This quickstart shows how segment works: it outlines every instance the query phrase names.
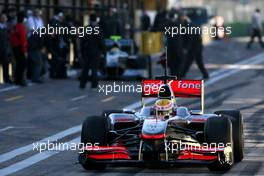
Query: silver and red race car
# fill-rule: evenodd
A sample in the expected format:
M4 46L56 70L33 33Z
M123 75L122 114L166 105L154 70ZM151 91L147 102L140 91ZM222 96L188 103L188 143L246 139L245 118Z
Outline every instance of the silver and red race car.
M231 168L235 162L240 162L243 158L244 141L243 126L243 118L240 112L235 110L223 110L208 114L204 114L204 84L202 80L178 80L168 77L163 76L155 80L142 80L142 107L139 111L125 110L112 110L103 112L101 116L88 117L83 123L81 137L81 141L85 146L83 151L79 156L79 162L86 170L103 169L109 164L130 166L141 165L152 166L183 164L204 164L212 171L225 171ZM176 100L177 97L186 98L199 98L201 101L201 109L199 112L177 105ZM152 98L154 105L148 105L144 103L146 98Z

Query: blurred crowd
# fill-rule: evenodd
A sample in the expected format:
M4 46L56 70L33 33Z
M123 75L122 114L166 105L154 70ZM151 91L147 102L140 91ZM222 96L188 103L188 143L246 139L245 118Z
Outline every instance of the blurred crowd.
M186 33L185 34L172 36L167 34L165 37L164 46L167 46L167 51L162 55L161 59L158 63L165 66L165 57L167 54L167 64L171 75L176 76L180 79L185 77L193 62L195 61L203 76L203 79L208 79L209 75L204 65L203 60L203 47L202 38L201 34L197 33L192 34ZM168 11L164 10L159 11L156 15L152 27L150 24L150 17L143 11L141 19L141 23L142 29L151 31L155 32L159 31L164 33L166 28L176 28L180 29L180 26L191 27L201 27L202 24L189 18L181 9L172 9Z
M83 67L85 62L78 61L78 57L80 61L83 54L87 57L92 53L82 52L89 50L96 50L96 43L90 45L93 47L87 48L88 38L84 36L82 40L76 35L65 34L55 35L46 35L41 37L38 35L34 35L35 29L40 29L48 24L55 27L76 27L83 26L82 22L75 21L71 16L71 14L64 14L62 10L56 9L54 11L54 16L45 23L42 17L42 12L40 8L35 8L31 10L23 11L18 11L14 8L10 8L1 12L0 19L0 37L1 41L0 46L0 63L3 69L3 77L5 83L12 83L23 86L27 85L28 79L35 83L43 83L43 78L48 76L53 79L63 79L67 78L67 67L69 63L70 51L70 43L73 43L73 50L76 62L81 63ZM103 38L108 38L112 35L118 35L130 37L130 31L126 30L126 26L121 23L121 21L116 18L114 9L110 9L107 13L98 20L99 16L96 14L92 14L89 24L98 25L103 29L100 36ZM90 62L94 62L94 59L90 59Z
M40 28L45 25L41 15L41 10L37 8L26 12L22 11L17 12L15 8L11 8L1 13L0 29L1 41L0 47L1 59L3 70L4 83L14 83L18 85L25 86L27 85L27 80L31 80L35 83L43 83L43 77L49 72L49 76L52 78L66 78L66 68L67 56L69 53L69 45L70 37L65 35L61 36L50 36L40 37L33 34L34 29ZM62 12L56 10L55 14L49 22L51 25L65 26L69 25L64 17ZM13 72L10 77L10 65L11 63ZM48 53L51 54L52 59L48 59Z
M67 34L63 35L47 35L40 37L37 35L33 35L35 29L39 29L47 25L59 27L83 26L82 23L74 21L70 15L65 15L62 10L54 9L54 16L45 23L42 17L41 9L37 8L23 12L17 12L15 8L11 8L1 13L0 29L1 41L0 48L1 62L3 69L3 77L5 83L14 83L18 85L27 86L27 79L35 83L43 83L43 78L48 76L53 79L63 79L67 78L67 66L69 62L70 48L70 43L73 43L73 51L76 58L79 58L82 68L82 72L80 76L80 88L84 88L88 79L88 73L91 72L91 79L93 88L97 87L98 81L97 76L97 72L100 66L99 62L101 55L105 54L104 39L114 35L119 35L125 38L132 38L132 34L135 30L129 22L131 18L125 14L117 16L115 9L111 8L104 15L95 13L90 15L88 24L93 27L100 26L101 32L99 36L88 35L80 39L76 36ZM185 76L193 62L196 62L203 75L204 79L210 78L203 64L202 51L202 39L200 35L187 35L177 35L176 37L166 36L165 46L167 46L168 66L170 70L170 74L181 78ZM140 19L140 31L148 31L155 32L159 31L164 33L164 26L171 26L176 27L180 25L200 25L192 22L182 11L173 9L169 11L158 11L153 24L151 24L151 20L147 13L143 10ZM12 66L12 77L10 77L10 63Z
M80 88L84 88L88 79L88 73L91 72L91 79L93 88L97 87L98 81L97 76L97 72L100 66L100 60L101 56L106 54L106 50L104 44L104 39L109 38L114 35L122 36L122 38L133 38L133 33L138 30L133 26L132 17L120 10L118 17L116 9L110 7L106 12L90 14L87 23L90 27L100 26L100 35L96 36L92 35L87 35L81 38L76 35L62 34L64 35L47 35L40 37L37 35L33 35L35 29L39 29L48 25L56 27L62 27L83 26L82 22L75 21L70 14L64 14L63 10L54 9L54 14L52 18L44 21L42 17L42 12L40 8L24 11L18 11L14 8L10 8L1 12L0 17L0 63L3 69L3 77L5 83L12 83L23 86L27 85L28 79L35 83L43 83L44 78L49 77L53 79L63 79L67 78L67 69L69 62L71 43L73 44L74 60L80 64L82 68L82 72L80 76ZM167 46L167 52L162 55L159 64L165 67L165 56L167 56L167 64L171 74L181 78L185 77L193 62L195 62L200 70L204 79L208 79L209 75L203 63L203 46L201 34L187 34L173 36L165 35L164 46ZM164 27L177 27L181 26L196 27L201 27L200 19L193 19L180 9L172 9L170 10L161 10L157 12L153 23L151 23L151 19L147 12L143 9L140 18L140 27L139 31L162 32L164 35ZM252 17L252 34L250 42L247 44L250 49L255 37L259 37L259 43L264 47L261 37L261 20L259 8L256 10ZM12 69L12 74L10 74L10 64Z
M166 35L165 28L180 28L180 26L192 28L192 27L196 28L198 27L200 28L207 23L208 23L209 17L206 19L198 16L197 17L194 10L188 14L182 9L173 9L169 10L162 10L158 11L155 17L153 25L151 23L150 17L143 9L141 19L141 29L146 31L161 32L165 33L165 39L164 46L167 46L167 58L168 62L167 64L171 75L175 75L179 79L185 78L187 73L191 66L193 62L195 62L202 74L202 78L206 80L209 76L208 72L205 67L203 60L203 46L202 35L197 33L195 34L189 34L177 35L173 36L169 35ZM247 49L251 49L251 47L256 37L259 43L262 48L264 48L264 43L262 39L263 26L262 21L262 15L260 9L256 8L252 15L250 24L249 29L250 40L247 44ZM210 38L215 40L228 39L226 29L224 27L224 19L220 16L214 16L215 24L213 25L216 29L216 35ZM166 54L164 53L158 63L165 66L165 58ZM220 28L224 29L226 30L220 30Z

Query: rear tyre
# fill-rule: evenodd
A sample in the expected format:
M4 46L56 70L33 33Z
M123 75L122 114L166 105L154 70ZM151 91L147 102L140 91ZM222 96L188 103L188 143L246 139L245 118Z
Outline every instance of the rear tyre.
M81 143L86 146L94 145L96 144L99 146L103 146L107 145L107 135L106 118L102 116L93 116L89 117L83 122L81 136ZM79 155L79 161L83 168L87 170L101 170L105 168L107 166L104 164L100 164L94 163L90 161L86 158L87 150Z
M216 111L215 114L228 116L232 123L233 133L234 151L234 158L235 162L239 162L243 159L244 155L244 133L243 128L244 124L243 121L243 117L240 111L232 110L224 110L222 111Z
M219 155L220 158L216 161L213 162L208 165L208 169L211 171L225 171L229 170L232 166L234 161L233 152L232 128L232 124L228 117L224 116L221 117L215 116L208 118L205 127L204 132L205 130L205 139L208 144L209 147L213 144L217 146L223 146L223 145L228 149L229 148L230 149L228 153L221 155ZM225 146L230 146L228 147Z

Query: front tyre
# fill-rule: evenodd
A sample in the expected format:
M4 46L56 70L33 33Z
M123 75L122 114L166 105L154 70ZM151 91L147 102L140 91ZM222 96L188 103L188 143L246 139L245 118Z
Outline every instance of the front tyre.
M107 137L106 139L107 133L106 118L102 116L90 116L92 117L88 117L83 123L82 126L81 139L81 143L86 146L95 145L96 143L100 145L98 146L105 146L107 143ZM90 161L86 158L87 151L85 151L79 155L79 161L83 168L87 170L101 170L105 168L107 166L104 164L97 164Z
M215 114L228 116L232 123L233 132L234 150L234 156L235 162L241 162L244 156L244 133L243 128L244 124L243 121L243 117L240 111L234 110L225 110L221 111L216 111Z
M233 151L232 127L232 124L229 118L225 116L220 117L218 116L213 116L209 118L208 118L206 123L205 126L204 132L205 136L205 141L208 143L209 147L212 143L213 144L217 146L225 146L225 150L223 153L219 153L218 160L208 165L208 169L211 171L225 171L229 170L232 166L234 162Z

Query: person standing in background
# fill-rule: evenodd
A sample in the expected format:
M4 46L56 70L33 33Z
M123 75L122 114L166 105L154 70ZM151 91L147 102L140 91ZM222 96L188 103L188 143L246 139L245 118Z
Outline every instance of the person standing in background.
M7 18L6 14L2 13L1 15L0 13L0 40L1 38L0 47L0 64L2 65L3 71L3 78L5 83L12 83L11 79L10 81L9 70L9 66L11 54L11 50L9 40L9 36L6 21L7 23Z
M182 70L181 73L181 77L185 77L191 66L194 61L195 61L197 65L203 76L203 78L204 80L209 79L209 75L208 72L205 67L203 60L203 47L202 38L201 34L197 33L193 34L189 34L189 39L187 49L187 56L183 64ZM196 27L194 28L201 27L191 23L190 22L190 27Z
M122 33L121 26L116 14L116 9L110 8L106 17L101 18L100 23L101 24L99 24L102 29L104 33L105 38L109 38L113 35L122 35Z
M85 89L88 78L88 73L90 69L92 73L91 78L91 88L97 88L98 84L97 71L99 66L101 54L105 53L104 38L102 33L100 29L100 34L93 34L89 35L87 33L81 40L81 48L82 60L81 64L82 66L82 70L80 78L80 89ZM96 23L97 16L93 14L91 15L90 16L90 27L94 28L99 25Z
M13 7L7 10L7 26L8 32L10 32L12 28L16 25L17 21L17 12L16 8Z
M27 86L26 80L25 78L25 74L27 62L26 59L28 54L27 53L27 30L24 24L25 15L22 11L18 13L17 18L17 22L15 26L11 29L10 36L10 40L14 55L16 64L15 67L15 84L23 86Z
M50 62L50 78L57 79L66 79L67 77L67 70L66 66L67 62L67 57L66 59L68 48L67 42L65 39L65 35L63 34L52 34L54 35L49 35L49 38L47 46L48 50L51 54L52 58ZM57 27L57 28L62 27L66 27L64 23L64 13L58 9L56 9L54 17L52 18L50 22L50 26Z
M170 70L170 74L173 76L177 76L179 79L180 75L180 74L182 62L184 60L183 45L183 36L181 35L171 36L169 33L166 37L167 45L167 52L168 66ZM169 13L167 21L167 22L168 23L163 25L167 27L178 27L179 29L180 24L179 20L176 14L172 13Z
M10 34L12 29L13 29L17 22L17 9L15 7L11 7L7 9L7 29L9 34ZM11 61L12 65L12 69L11 72L12 70L11 76L12 74L12 81L14 81L15 73L15 60L13 51L11 45L10 48L12 54Z
M151 31L154 32L163 31L163 28L167 20L167 16L168 14L166 10L162 9L158 11L155 17L153 25Z
M263 29L262 25L261 14L260 9L257 8L252 16L251 23L251 29L252 31L251 38L247 45L247 49L251 49L251 46L254 41L254 38L257 37L259 41L260 46L263 48L264 48L264 44L262 40L262 27Z
M28 67L28 71L31 73L29 77L33 80L31 81L37 83L42 83L41 76L41 71L43 63L42 62L42 55L41 51L44 45L43 43L43 39L39 36L37 34L33 34L33 31L41 28L44 27L44 23L41 17L41 10L37 8L33 10L33 14L32 15L28 17L27 23L28 35L28 47L29 59L29 63L30 67Z
M144 9L142 10L142 14L140 18L141 26L140 27L142 31L148 31L150 29L151 23L149 15L148 15Z

